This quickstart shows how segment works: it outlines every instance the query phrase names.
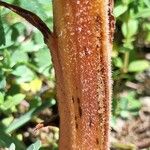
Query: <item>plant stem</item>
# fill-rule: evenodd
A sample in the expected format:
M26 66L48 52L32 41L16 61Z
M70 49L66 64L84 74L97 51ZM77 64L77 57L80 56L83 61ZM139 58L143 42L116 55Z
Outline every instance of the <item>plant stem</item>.
M59 149L64 150L78 150L82 149L89 150L109 150L109 145L110 108L111 100L111 72L110 63L111 47L109 33L109 17L108 12L109 6L109 0L101 1L97 0L93 1L88 0L84 1L82 0L78 1L62 0L53 0L54 20L54 34L56 38L54 44L53 42L54 47L52 51L52 54L56 76L57 89L58 105L60 117L60 132Z

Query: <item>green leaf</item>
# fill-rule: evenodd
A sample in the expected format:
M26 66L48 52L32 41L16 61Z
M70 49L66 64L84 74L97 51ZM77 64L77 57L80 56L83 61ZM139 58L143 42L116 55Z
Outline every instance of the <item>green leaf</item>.
M123 5L128 5L134 1L135 0L121 0L122 6ZM120 1L120 0L119 0L119 1Z
M4 26L5 32L5 46L4 44L0 46L0 49L5 49L15 44L14 40L13 42L12 39L12 35L13 31L11 27L12 26L10 26L7 24L2 25Z
M118 17L127 11L128 7L129 6L123 5L119 5L115 7L114 12L114 16L117 17Z
M141 102L137 99L136 98L136 93L134 92L130 92L128 95L128 110L131 111L138 112L141 106Z
M35 44L32 40L28 40L24 42L20 45L19 49L20 51L29 52L33 52L37 51L41 48L43 48L43 45L39 44Z
M123 109L120 113L120 116L123 118L128 118L130 114L129 113L128 111L124 110Z
M27 150L39 150L41 146L41 142L42 141L38 140L37 141L28 147Z
M9 150L15 150L15 148L16 148L14 143L12 143L9 148Z
M150 15L150 8L146 8L148 9L144 9L140 11L138 11L140 12L136 14L135 17L136 18L141 18L139 17L144 18L148 18Z
M19 35L19 33L18 29L14 26L10 27L12 28L12 32L11 39L12 41L16 41Z
M115 66L119 68L121 68L123 65L123 63L121 59L122 58L116 57L113 62L114 62Z
M0 130L0 147L9 147L13 142L15 144L16 148L16 150L25 150L25 145L21 142L15 138L14 138L7 134L2 130Z
M26 113L19 118L14 120L7 128L6 131L8 133L12 132L17 129L21 127L23 125L29 121L36 115L44 109L48 107L50 107L54 105L55 105L55 101L56 100L53 99L49 100L45 102L40 106L39 107L35 107L31 109Z
M4 98L5 94L1 92L0 93L0 105L3 104L4 100Z
M8 96L8 98L0 107L3 111L4 109L4 111L9 109L13 107L14 106L18 105L25 97L25 95L23 94L17 94L14 96Z
M35 14L34 13L24 9L15 5L7 3L3 1L0 1L0 6L3 6L11 10L21 16L29 22L34 26L40 30L43 34L44 38L48 38L49 36L50 34L51 36L51 32L45 23ZM35 8L33 3L33 7L31 4L33 1L34 4L33 0L32 2L30 0L29 2L25 4L29 5L31 9L29 10L32 10L32 8ZM39 10L40 8L40 7L38 8L37 6L36 10ZM22 0L22 1L27 2L27 0L26 1Z
M111 116L111 127L115 129L116 127L116 117L115 116Z
M43 74L48 76L50 74L48 72L51 64L52 64L49 51L48 49L40 49L39 51L35 53L35 58L34 59L38 67L38 71Z
M131 99L128 104L128 110L131 111L139 111L140 107L141 109L141 105L140 101L139 101L135 99Z
M11 73L17 77L17 82L20 83L24 82L28 82L32 80L33 80L33 79L35 76L32 70L28 68L28 67L24 65L21 65L19 66Z
M17 129L29 121L30 121L30 120L33 116L36 109L37 108L34 108L30 110L19 118L14 120L8 127L6 130L7 133L9 133Z
M12 54L10 59L11 63L11 67L12 67L18 63L25 62L29 61L28 60L28 56L27 53L24 52L20 50L17 50L12 53L14 54Z
M150 33L148 32L145 38L145 43L149 44L150 42Z
M39 0L30 1L32 0L21 0L20 2L20 6L28 10L33 12L38 15L38 16L44 20L45 20L47 16L44 9L43 10L43 5L42 5L37 1Z
M1 80L0 78L0 89L5 89L6 85L6 78L4 76Z
M45 46L42 34L37 30L33 31L36 33L33 35L33 39L35 43L35 45L37 45L41 48L43 48Z
M6 43L5 34L3 25L1 15L1 9L0 11L0 35L1 37L0 42L0 46L3 45L7 44Z
M11 125L10 124L13 120L14 118L11 114L9 117L5 117L5 118L1 120L1 123L5 126Z
M46 4L47 3L48 5L49 1L50 0L38 0L39 3Z
M119 108L122 110L126 110L128 105L128 99L126 97L122 97L119 104Z
M129 20L127 21L129 22L124 22L122 26L122 32L124 36L124 37L129 38L130 38L136 34L137 33L138 25L138 21L136 20L131 19Z
M132 61L129 65L128 70L130 72L141 72L149 68L150 67L150 63L148 61L144 60L134 60L136 61Z
M144 2L146 6L150 8L150 1L148 0L143 0L143 2Z
M0 90L4 90L6 86L6 78L4 76L4 70L3 72L1 68L0 71Z
M146 21L142 26L143 30L148 31L146 30L150 31L150 26L149 22L147 23Z

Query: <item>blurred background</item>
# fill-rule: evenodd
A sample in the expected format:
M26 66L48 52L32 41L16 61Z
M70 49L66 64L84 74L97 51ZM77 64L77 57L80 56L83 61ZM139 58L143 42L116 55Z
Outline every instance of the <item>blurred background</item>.
M25 150L23 149L32 150L49 150L47 149L58 150L58 145L59 119L56 102L55 81L55 76L50 54L43 40L41 33L23 19L14 13L0 6L0 121L0 150ZM150 0L115 0L115 5L114 14L116 18L116 28L112 58L113 94L112 111L111 128L112 126L111 139L111 150L132 150L141 149L150 150ZM52 5L49 0L7 0L5 1L20 6L35 13L52 29L53 24ZM42 123L47 127L39 128L43 125L38 123Z

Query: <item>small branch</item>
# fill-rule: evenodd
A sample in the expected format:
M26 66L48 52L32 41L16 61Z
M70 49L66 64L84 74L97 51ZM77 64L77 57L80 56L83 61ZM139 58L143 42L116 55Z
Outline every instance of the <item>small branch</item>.
M46 39L50 38L52 39L52 33L45 23L35 14L29 11L17 6L11 4L5 3L7 2L0 1L0 6L3 6L11 10L22 17L30 23L35 27L41 31L44 37L44 40L48 40Z

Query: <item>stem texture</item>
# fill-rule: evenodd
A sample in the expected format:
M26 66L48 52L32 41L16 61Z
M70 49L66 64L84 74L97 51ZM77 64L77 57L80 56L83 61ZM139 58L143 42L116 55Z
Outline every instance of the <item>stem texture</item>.
M54 33L55 39L53 44L54 48L52 51L53 60L56 73L57 90L58 104L60 116L60 131L59 150L109 150L109 136L110 128L109 130L111 97L111 53L114 21L111 13L112 9L112 2L108 0L55 0L53 1L54 19Z

